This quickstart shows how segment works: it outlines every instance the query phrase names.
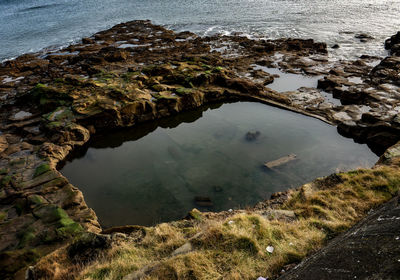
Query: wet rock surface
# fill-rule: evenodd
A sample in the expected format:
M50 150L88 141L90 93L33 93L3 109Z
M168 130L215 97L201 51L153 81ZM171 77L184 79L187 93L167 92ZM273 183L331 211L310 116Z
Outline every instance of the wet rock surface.
M385 49L389 50L393 55L400 55L400 32L398 32L398 33L394 35L385 41Z
M382 153L400 139L399 111L400 89L399 79L400 59L397 55L398 35L393 36L385 46L391 49L391 55L383 59L365 56L355 61L329 61L326 44L301 39L255 40L239 36L217 36L201 38L190 32L175 33L160 26L153 25L148 21L134 21L118 25L94 35L64 49L23 55L0 65L0 265L0 278L6 278L85 231L97 233L101 231L96 215L85 203L82 193L55 169L70 152L88 142L92 134L157 119L214 102L245 100L259 101L314 117L338 126L339 132L360 142L367 142L376 153ZM280 75L254 69L257 64L286 73L321 77L317 88L301 88L295 91L279 92L268 88ZM327 99L325 93L340 99L341 104L334 104Z

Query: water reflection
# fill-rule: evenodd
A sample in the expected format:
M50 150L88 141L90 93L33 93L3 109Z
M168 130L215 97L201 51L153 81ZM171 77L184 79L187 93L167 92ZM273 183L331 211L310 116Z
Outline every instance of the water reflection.
M132 129L110 133L94 139L90 145L62 168L61 172L83 191L88 205L94 209L104 226L127 224L150 225L159 222L182 218L192 208L216 211L251 205L269 197L271 193L300 185L319 176L327 175L335 171L373 165L377 158L365 145L358 145L350 139L343 138L336 132L336 128L311 118L257 103L242 102L203 108L196 111L180 114L174 117L137 126ZM269 170L262 165L266 162L275 160L289 154L296 154L296 160Z

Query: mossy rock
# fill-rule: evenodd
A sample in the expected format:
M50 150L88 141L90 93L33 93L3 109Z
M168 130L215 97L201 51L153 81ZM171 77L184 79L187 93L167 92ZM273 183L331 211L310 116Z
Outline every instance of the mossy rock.
M30 91L30 95L33 100L38 101L41 106L45 109L50 109L70 104L72 102L72 98L68 94L68 93L61 89L51 86L39 83Z
M54 83L59 84L64 84L66 81L62 78L55 78L54 81Z
M57 228L56 230L58 237L63 239L75 236L83 232L83 228L80 224L73 221L72 219L68 218L64 218L59 221L58 222L59 225L63 225L62 226Z
M65 123L64 122L54 121L56 122L51 122L46 124L46 128L50 130L55 130L63 128L65 125Z
M13 181L13 177L10 175L6 175L8 176L4 176L1 180L0 183L0 187L7 187L11 186L11 185Z
M12 161L9 163L11 167L12 166L24 166L26 162L26 159L24 158L23 158L16 160Z
M40 99L39 104L44 107L51 107L53 108L57 106L63 106L68 105L71 103L65 100L59 99L61 100L46 98L47 97L43 97L41 98Z
M46 188L53 187L59 187L64 185L68 183L68 182L65 178L61 177L58 177L42 185L42 189L45 190Z
M36 238L35 230L31 227L29 227L23 231L19 232L18 235L20 242L19 240L18 248L24 248Z
M68 214L61 208L55 205L44 205L40 207L35 209L34 209L33 213L35 217L36 217L43 220L43 222L48 223L59 221L59 220L69 218Z
M189 212L185 218L186 219L190 219L188 220L192 219L200 221L203 219L202 213L197 209L195 208L193 209Z
M6 214L8 213L4 211L0 211L0 222L2 222L7 219L8 214Z
M22 199L17 200L14 204L14 207L18 215L21 216L25 211L27 207L26 202L26 200Z
M206 70L210 70L213 68L211 66L203 63L201 63L200 66L204 68Z
M34 209L33 213L37 218L42 219L43 222L48 223L55 226L56 236L54 236L51 234L49 235L50 237L48 241L50 241L53 239L63 239L75 236L83 231L82 226L71 219L65 211L61 208L55 205L44 205Z
M170 86L163 84L155 84L151 86L152 89L158 92L167 91L170 89Z
M188 88L180 87L182 88L177 88L176 91L177 94L182 96L186 95L191 94L193 93L193 89L192 88Z
M44 198L38 195L30 195L28 198L28 202L32 205L38 205L36 206L44 204L45 202Z
M1 266L0 275L0 279L14 279L13 274L22 268L35 262L41 257L40 253L35 249L19 249L21 250L6 251L0 252L0 268Z
M127 83L132 81L134 77L140 75L140 72L139 71L135 71L133 72L127 72L121 75L121 77L125 83L126 81Z
M75 117L70 107L58 107L56 110L50 113L44 115L43 117L50 122L53 122L58 121L56 122L65 121L71 121L75 119Z
M0 175L4 175L8 174L8 169L7 168L3 168L1 169L0 170Z
M116 79L118 76L118 75L112 72L108 72L104 70L101 70L100 72L95 75L95 79L96 78L101 81L108 82L108 81Z
M215 67L212 71L214 73L218 73L223 72L224 68L220 66Z
M44 163L37 167L34 173L33 178L37 177L51 170L50 166L48 165L50 164Z

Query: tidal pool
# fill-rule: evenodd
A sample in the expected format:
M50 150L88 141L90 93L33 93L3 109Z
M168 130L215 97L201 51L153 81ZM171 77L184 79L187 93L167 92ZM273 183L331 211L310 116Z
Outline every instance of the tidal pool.
M247 102L220 104L185 113L159 121L138 125L134 128L98 136L91 141L90 145L63 166L60 171L76 186L82 191L89 206L94 209L104 227L129 224L147 225L183 218L193 207L204 211L217 211L249 206L270 197L271 193L295 187L321 176L358 167L371 167L377 160L377 156L370 151L366 145L361 145L339 135L334 127L315 119L262 104ZM265 162L275 160L294 153L298 158L283 165L269 169L264 166Z

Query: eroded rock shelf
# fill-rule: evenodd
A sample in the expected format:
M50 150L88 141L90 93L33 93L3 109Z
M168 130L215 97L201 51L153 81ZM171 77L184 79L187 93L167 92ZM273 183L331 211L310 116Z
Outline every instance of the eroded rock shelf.
M199 37L189 32L176 33L146 21L134 21L115 26L60 51L47 51L23 55L0 65L0 154L0 278L6 278L16 273L25 274L24 267L35 262L42 256L65 244L70 239L84 231L97 233L101 231L96 215L85 203L82 193L55 169L73 149L87 143L93 134L157 119L201 106L208 103L241 100L258 101L308 115L338 126L339 132L360 142L367 143L376 153L381 154L399 140L400 84L399 85L400 59L398 55L398 34L387 41L386 46L392 53L384 59L362 55L357 61L329 61L325 44L307 40L291 39L269 40L253 40L238 36ZM276 77L253 65L277 68L286 73L321 77L316 88L301 88L295 91L277 92L267 87ZM326 92L341 100L341 105L331 103L323 97Z

